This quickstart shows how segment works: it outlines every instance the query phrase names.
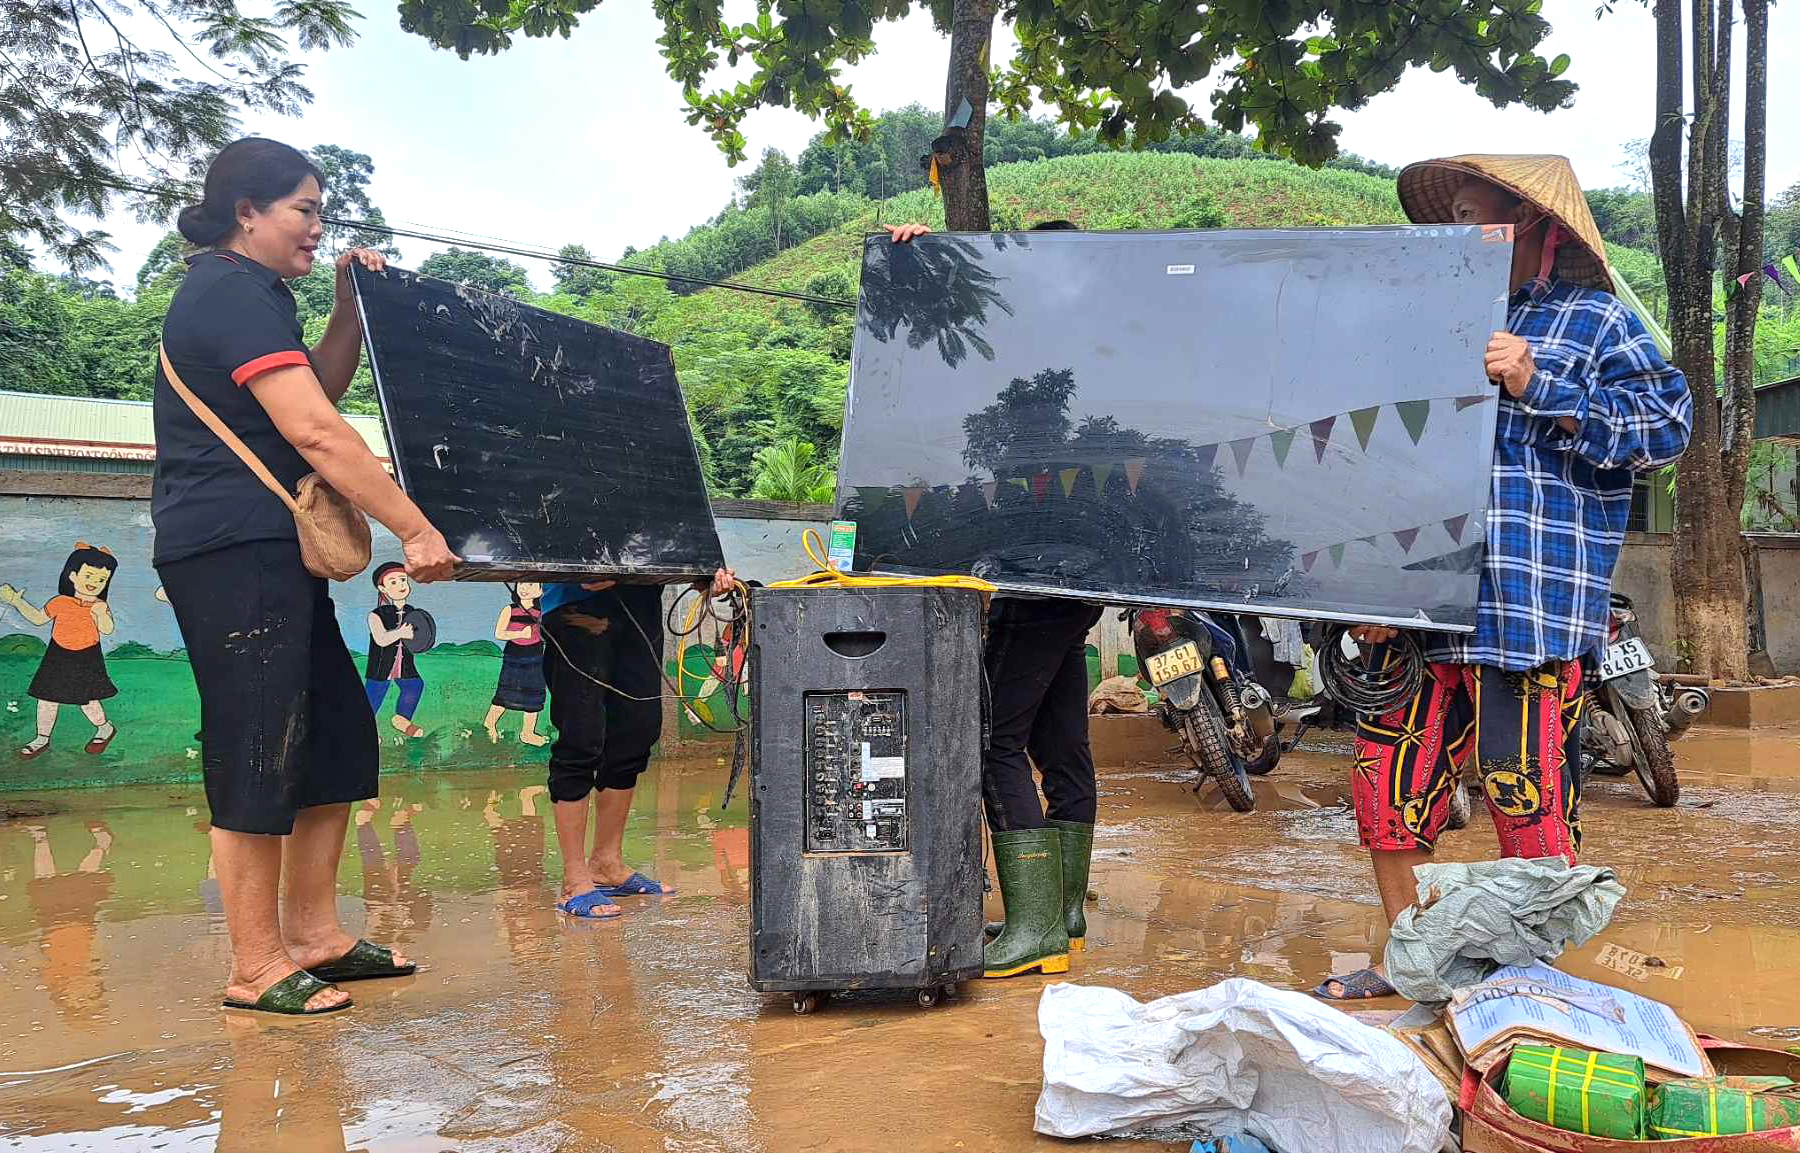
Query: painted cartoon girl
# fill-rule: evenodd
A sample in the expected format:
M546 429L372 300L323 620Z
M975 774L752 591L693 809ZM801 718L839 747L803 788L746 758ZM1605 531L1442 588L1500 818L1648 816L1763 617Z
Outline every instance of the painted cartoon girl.
M0 600L11 605L33 626L51 625L51 636L39 667L27 690L38 703L35 739L18 750L21 758L32 759L48 750L61 705L77 705L96 728L84 751L96 755L104 751L116 736L116 727L109 721L100 702L116 695L117 689L108 676L101 647L101 637L114 633L115 623L107 602L109 586L118 565L110 550L78 541L61 570L57 594L38 609L25 600L22 590L0 584Z
M542 747L549 739L536 732L537 720L545 704L547 692L543 666L541 583L522 581L508 586L511 593L510 604L501 610L494 631L495 639L505 644L498 684L484 723L491 742L499 741L498 723L508 709L522 712L523 722L519 740L528 746Z
M424 730L412 721L425 686L415 664L415 654L429 649L435 641L435 625L428 613L407 603L411 590L404 564L390 561L376 567L371 577L379 596L377 606L368 616L370 638L365 677L370 708L378 713L388 694L390 685L398 685L398 698L391 722L394 729L410 739L424 736Z

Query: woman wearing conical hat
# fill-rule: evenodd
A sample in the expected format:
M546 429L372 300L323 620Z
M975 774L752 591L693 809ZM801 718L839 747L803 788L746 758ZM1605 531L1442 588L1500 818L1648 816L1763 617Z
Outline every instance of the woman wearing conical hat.
M1415 900L1414 866L1428 861L1469 757L1475 757L1504 857L1576 857L1580 840L1577 724L1585 697L1581 661L1606 644L1610 583L1628 515L1634 474L1663 467L1678 458L1688 443L1693 406L1683 374L1665 362L1640 320L1615 296L1601 238L1567 159L1555 156L1467 155L1413 164L1398 176L1401 205L1415 224L1511 225L1514 239L1507 331L1494 333L1486 350L1485 371L1497 388L1496 444L1476 631L1469 635L1433 636L1426 648L1431 667L1415 700L1385 716L1360 718L1351 780L1361 842L1369 851L1389 924ZM1394 995L1383 970L1375 967L1325 981L1316 992L1334 1000ZM1395 630L1370 626L1352 631L1365 644L1388 640Z

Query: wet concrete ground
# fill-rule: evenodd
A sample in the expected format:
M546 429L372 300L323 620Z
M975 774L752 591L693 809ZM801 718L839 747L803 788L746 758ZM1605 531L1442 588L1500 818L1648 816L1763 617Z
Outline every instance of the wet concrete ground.
M384 778L382 807L351 831L342 878L346 923L425 962L418 977L350 986L358 1007L331 1019L288 1023L221 1013L218 1004L228 954L197 787L1 796L0 849L0 1148L25 1150L492 1151L1011 1150L1063 1147L1030 1132L1042 1061L1034 1013L1043 978L971 983L956 1000L922 1011L910 999L844 998L808 1018L745 984L749 847L742 803L717 811L726 766L706 758L659 763L645 779L627 842L627 859L680 888L678 896L632 903L615 923L569 923L551 910L559 863L544 801L520 794L532 781L516 773ZM1379 950L1383 929L1345 799L1346 746L1326 744L1291 756L1258 787L1259 810L1236 816L1207 794L1196 802L1172 765L1104 769L1088 948L1069 977L1154 998L1238 975L1300 989ZM1700 1031L1776 1045L1800 1044L1800 732L1756 737L1698 731L1677 745L1686 787L1678 809L1652 809L1630 778L1593 780L1587 796L1585 860L1615 866L1630 892L1610 931L1566 964L1589 977L1631 983L1590 960L1607 941L1661 958L1682 976L1651 976L1633 987L1673 1005ZM1475 859L1493 853L1492 830L1480 808L1468 830L1447 835L1444 856Z

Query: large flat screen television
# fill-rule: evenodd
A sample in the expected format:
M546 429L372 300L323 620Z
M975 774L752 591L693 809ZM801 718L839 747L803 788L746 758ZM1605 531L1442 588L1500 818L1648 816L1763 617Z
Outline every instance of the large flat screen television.
M1511 254L1510 228L1453 226L1302 231L1038 232L928 235L900 245L881 235L866 240L837 496L839 518L856 523L854 570L892 574L974 574L1007 591L1121 604L1165 604L1303 618L1380 622L1448 632L1474 627L1499 394L1482 365L1490 334L1504 327Z
M526 305L509 298L394 269L375 274L354 265L353 279L396 477L461 558L457 580L611 580L665 582L709 575L724 562L685 404L668 346Z

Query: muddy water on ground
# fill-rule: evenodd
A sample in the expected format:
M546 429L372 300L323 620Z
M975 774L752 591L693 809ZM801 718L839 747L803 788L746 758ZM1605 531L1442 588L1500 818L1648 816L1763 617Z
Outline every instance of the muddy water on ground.
M199 793L180 788L0 797L0 809L24 814L0 823L0 1148L27 1150L481 1151L1000 1150L1061 1147L1030 1134L1042 1054L1034 1023L1041 978L970 984L958 999L927 1012L907 1000L848 997L807 1018L745 984L749 842L741 804L717 811L724 767L710 760L661 763L646 776L626 845L631 862L681 889L676 897L633 901L617 923L568 923L550 909L560 865L544 802L514 773L383 779L387 797L347 837L342 902L352 928L401 946L428 966L415 978L350 986L358 1007L331 1019L292 1023L224 1014L216 1007L228 955ZM1089 942L1071 977L1152 998L1238 975L1298 989L1379 953L1384 934L1345 799L1345 757L1332 745L1292 756L1258 786L1259 810L1237 816L1170 766L1116 767L1104 773ZM1614 865L1631 892L1612 928L1568 965L1671 1003L1699 1030L1771 1044L1800 1044L1800 735L1749 740L1700 731L1678 745L1688 787L1677 809L1652 809L1629 777L1591 781L1586 808L1587 860ZM1664 972L1637 982L1594 963L1606 941L1663 959ZM1492 853L1492 829L1479 813L1466 831L1447 835L1444 856L1472 860Z

